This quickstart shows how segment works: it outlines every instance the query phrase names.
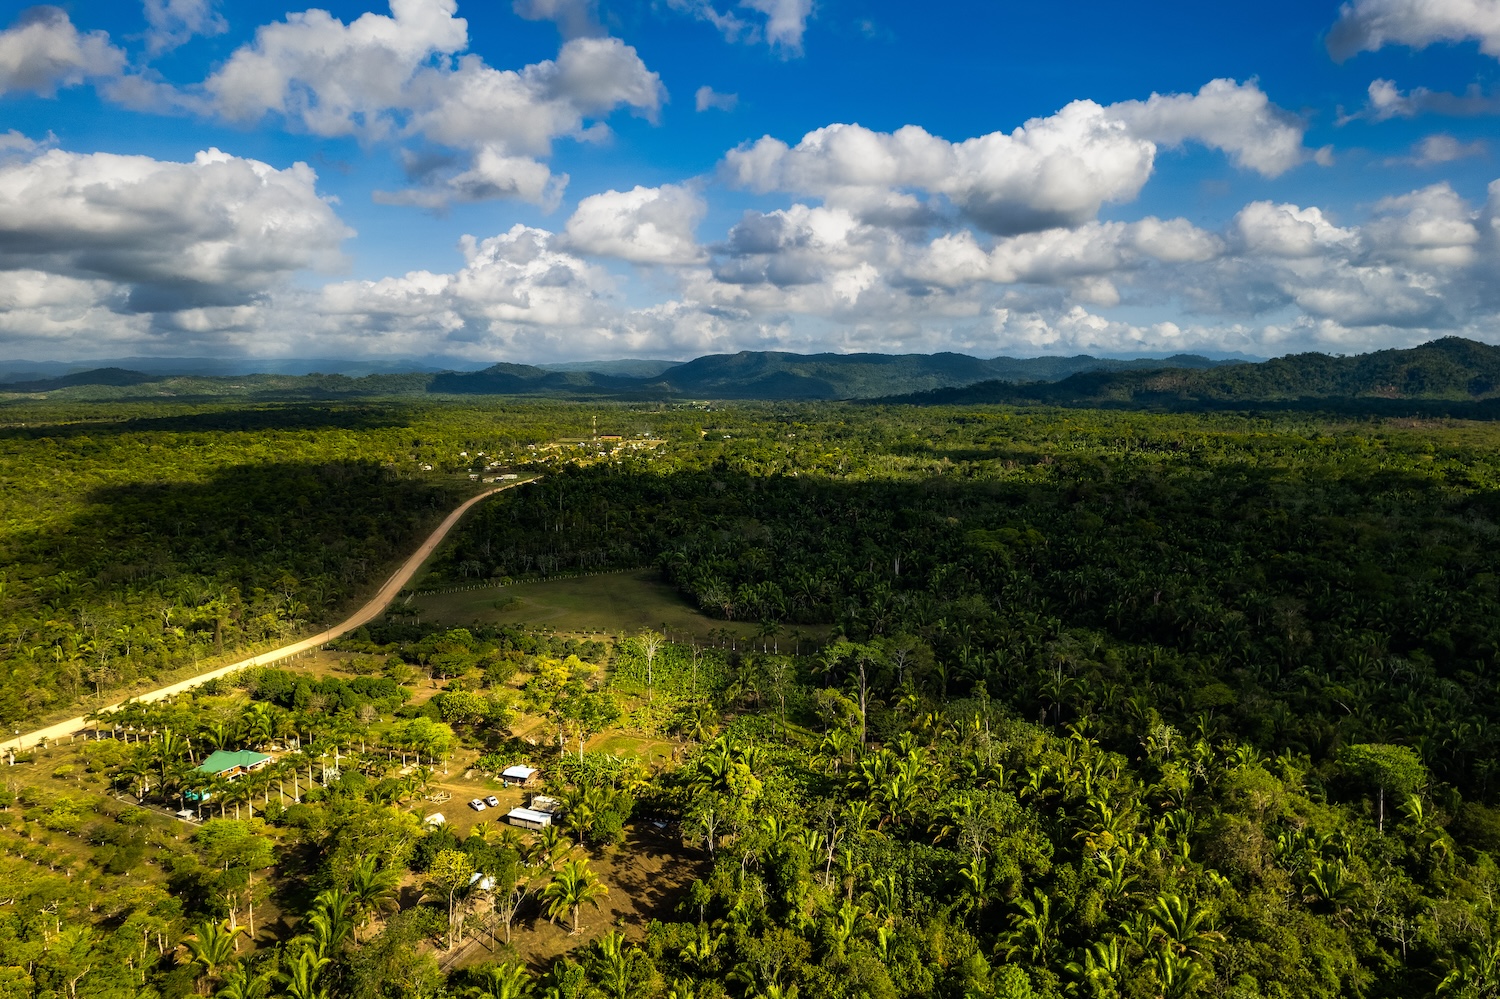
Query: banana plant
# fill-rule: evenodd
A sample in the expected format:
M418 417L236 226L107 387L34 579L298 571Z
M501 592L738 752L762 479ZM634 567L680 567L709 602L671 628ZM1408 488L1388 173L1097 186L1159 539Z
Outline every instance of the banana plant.
M1159 895L1146 911L1154 922L1157 935L1174 954L1201 957L1226 938L1208 925L1208 914L1203 908L1194 908L1190 902L1175 894Z
M1043 967L1050 965L1054 948L1057 944L1058 926L1052 912L1051 899L1040 889L1033 889L1033 899L1022 899L1017 903L1020 911L1010 917L1011 929L1001 937L1000 943L1007 958L1023 956L1035 964Z

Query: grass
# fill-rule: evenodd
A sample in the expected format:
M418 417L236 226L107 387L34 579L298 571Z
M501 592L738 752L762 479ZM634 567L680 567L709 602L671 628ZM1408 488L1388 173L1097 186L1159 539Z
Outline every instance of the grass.
M688 603L651 568L587 576L415 596L404 612L419 614L425 622L455 626L476 623L522 625L572 634L630 634L647 628L661 629L664 623L673 641L693 639L706 643L713 640L709 632L728 630L746 639L758 633L758 624L710 619Z
M637 756L648 763L662 763L670 761L673 756L674 744L664 739L651 738L633 735L612 730L597 737L587 745L587 752L606 753L621 756Z

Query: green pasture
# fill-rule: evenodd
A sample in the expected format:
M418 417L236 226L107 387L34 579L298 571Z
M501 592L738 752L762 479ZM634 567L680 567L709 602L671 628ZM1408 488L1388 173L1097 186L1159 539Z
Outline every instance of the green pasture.
M706 643L714 640L713 633L729 632L744 639L759 635L760 624L710 619L687 602L651 568L534 582L445 593L419 594L401 609L406 613L419 614L424 622L457 626L476 623L521 625L567 633L630 634L645 629L667 629L673 641L693 638Z
M649 763L662 763L670 761L673 756L674 744L664 739L653 739L615 731L611 731L598 737L588 745L588 751L624 756L634 756L639 757Z

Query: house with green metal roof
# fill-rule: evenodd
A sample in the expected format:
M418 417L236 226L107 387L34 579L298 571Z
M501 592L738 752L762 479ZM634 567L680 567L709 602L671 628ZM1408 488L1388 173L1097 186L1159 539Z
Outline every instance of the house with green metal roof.
M231 779L259 770L273 760L269 755L247 750L232 751L216 750L207 757L195 768L195 772L210 776ZM194 789L184 792L185 799L201 804L210 800L211 794L207 788Z
M265 754L247 750L232 751L216 750L207 757L194 769L198 772L214 776L231 778L258 770L271 762L272 758Z

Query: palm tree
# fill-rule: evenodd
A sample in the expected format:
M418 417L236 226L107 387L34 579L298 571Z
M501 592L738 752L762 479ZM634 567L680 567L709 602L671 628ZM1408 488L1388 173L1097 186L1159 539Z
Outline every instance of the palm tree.
M330 959L319 955L313 949L305 948L285 964L285 969L279 973L278 977L283 986L287 999L327 999L328 991L317 986L317 980L322 968L328 964Z
M586 903L598 909L600 900L607 896L609 890L589 868L589 862L585 860L568 860L543 890L542 896L548 903L549 919L555 920L558 916L571 913L572 928L569 935L576 935L580 930L580 909Z
M112 712L106 707L90 712L84 716L84 720L87 722L95 740L99 738L98 734L102 724L109 719Z
M244 966L237 965L225 974L221 988L215 993L216 999L268 999L271 985L271 976L268 972L253 976Z
M375 856L364 856L357 863L351 875L348 890L353 899L358 918L355 935L357 941L357 929L381 912L387 911L395 906L398 878L392 870L379 868Z
M208 724L201 733L201 738L216 750L226 750L235 742L236 726L222 720L217 720Z
M726 939L726 934L722 932L714 934L709 927L701 924L697 928L697 937L686 944L682 950L682 956L693 964L701 972L708 971L714 962L719 949Z
M226 810L229 802L227 797L233 782L221 776L215 775L202 781L197 789L200 795L200 800L217 801L221 818L226 817Z
M534 865L543 864L550 867L554 860L569 849L569 845L558 826L549 824L538 831L534 844L534 855L528 861Z
M171 764L189 753L190 748L185 737L169 728L164 728L155 746L155 750L164 781Z
M1156 924L1157 934L1166 941L1167 949L1177 954L1195 958L1203 956L1205 952L1224 940L1223 934L1203 926L1208 914L1201 908L1195 910L1188 901L1175 894L1159 895L1147 911Z
M564 801L567 811L565 823L578 834L578 845L581 849L585 843L585 837L595 824L598 812L598 796L592 788L587 791L576 791L568 793L565 797Z
M1056 942L1057 926L1051 912L1050 898L1039 889L1034 889L1034 900L1021 899L1017 905L1021 911L1011 916L1012 929L1000 938L1008 958L1020 954L1025 955L1032 963L1046 967L1050 962L1051 953Z
M143 801L150 788L150 780L153 773L151 762L143 755L137 755L125 763L117 773L117 779L133 789L137 799Z
M238 780L227 780L222 789L221 806L233 804L236 815L236 820L240 818L240 804L247 804L251 806L251 814L253 818L252 790L247 781L240 779Z
M590 969L602 992L610 999L629 999L639 993L643 952L637 947L625 948L623 934L612 931L599 941L588 963Z
M221 968L237 960L237 939L240 931L231 928L229 920L201 922L194 929L192 934L183 941L192 962L201 965L203 970L199 978L199 984L202 994L207 994L209 985L217 976Z
M276 728L276 720L273 713L277 708L266 702L255 702L250 706L243 719L243 730L248 741L254 746L264 746L272 741Z
M507 963L491 966L478 973L481 984L469 987L464 994L471 999L523 999L534 991L535 981L521 963Z

